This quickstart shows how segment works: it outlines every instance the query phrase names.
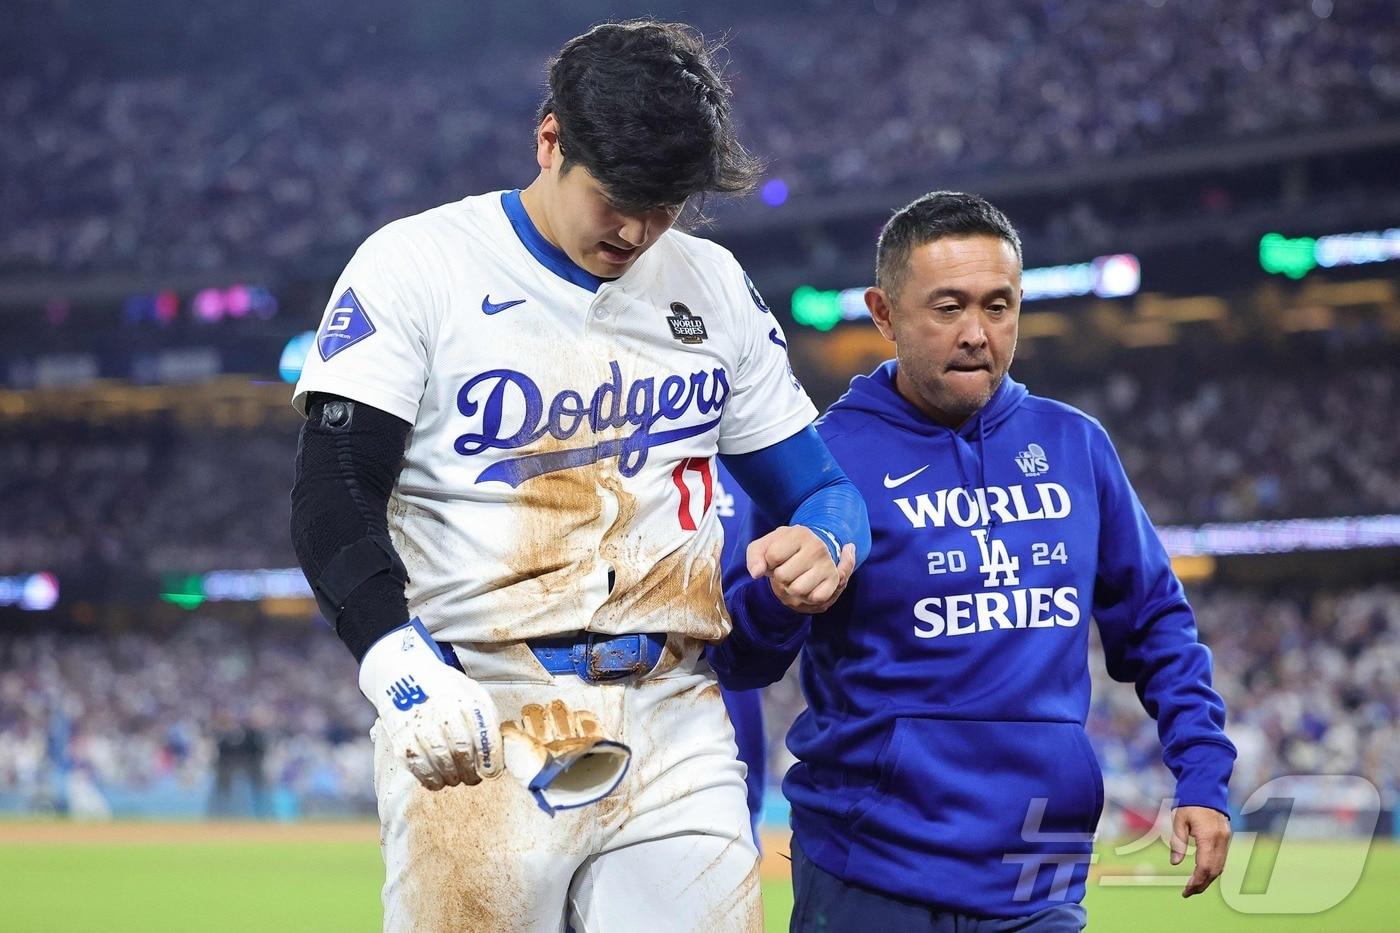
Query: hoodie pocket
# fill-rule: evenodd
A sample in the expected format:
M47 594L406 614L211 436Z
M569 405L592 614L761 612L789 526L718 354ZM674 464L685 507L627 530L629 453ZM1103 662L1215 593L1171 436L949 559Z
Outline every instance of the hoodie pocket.
M1075 722L1006 722L905 718L897 721L881 767L876 799L860 810L851 830L854 840L871 855L902 850L911 855L940 856L1001 864L1008 853L1088 851L1103 804L1102 778L1084 730Z

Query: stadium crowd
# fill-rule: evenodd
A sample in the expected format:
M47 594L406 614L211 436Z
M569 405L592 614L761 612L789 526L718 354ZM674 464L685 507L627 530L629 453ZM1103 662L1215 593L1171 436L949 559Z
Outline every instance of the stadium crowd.
M6 519L0 534L0 574L7 569L139 569L151 572L293 566L287 515L296 439L294 426L277 431L194 430L178 427L165 417L111 425L48 422L26 425L6 425L0 432L0 504Z
M1152 519L1159 525L1400 512L1400 433L1395 432L1391 415L1400 399L1400 373L1393 365L1334 370L1303 380L1286 368L1265 373L1241 371L1214 377L1185 367L1172 373L1110 372L1090 386L1060 394L1049 386L1048 393L1100 418L1112 436L1129 475Z
M215 777L240 732L259 734L267 750L258 756L267 787L296 795L302 813L373 806L368 735L374 712L357 689L354 660L327 629L317 623L248 626L197 615L167 638L152 631L0 637L0 798L21 809L63 808L73 776L114 800L142 793L175 797L192 795L213 813L236 808L215 794ZM246 786L237 798L243 812L272 813L271 799L250 801Z
M1028 4L1007 0L948 6L878 0L872 4L835 2L784 15L757 13L728 25L738 108L749 144L793 193L832 193L1004 170L1035 170L1215 141L1363 125L1400 114L1400 51L1389 1L1159 0L1112 4L1073 0ZM83 56L53 51L44 66L0 77L0 206L0 270L224 271L246 262L332 270L366 234L389 220L474 192L522 182L543 62L554 43L435 60L395 60L348 36L331 36L291 57L219 62L218 66L117 75L89 66Z
M125 570L152 573L295 566L288 531L289 493L297 427L290 411L285 419L259 429L207 431L178 426L166 418L102 426L60 423L6 425L0 432L0 507L7 518L0 530L0 572ZM1392 414L1400 403L1400 375L1393 366L1368 366L1334 372L1304 384L1285 373L1255 374L1245 371L1208 377L1203 372L1115 372L1066 393L1032 380L1031 390L1066 399L1106 423L1146 508L1159 525L1400 512L1400 434L1393 430Z
M63 805L60 776L77 773L114 800L137 791L182 790L214 809L218 747L232 723L260 731L267 745L261 771L273 793L294 795L302 813L373 808L368 731L374 713L357 691L353 661L331 634L315 622L236 624L205 614L193 616L169 638L151 632L0 635L0 806L36 809ZM1375 783L1388 807L1400 803L1400 589L1393 586L1289 593L1219 588L1192 593L1203 638L1214 652L1217 687L1229 705L1229 732L1240 752L1232 792L1236 805L1273 776L1306 773L1356 774ZM1173 785L1161 763L1155 727L1145 716L1130 686L1108 681L1096 647L1091 653L1096 685L1088 728L1100 759L1110 800L1152 811ZM791 761L780 739L803 703L791 676L765 693L773 779L777 780Z

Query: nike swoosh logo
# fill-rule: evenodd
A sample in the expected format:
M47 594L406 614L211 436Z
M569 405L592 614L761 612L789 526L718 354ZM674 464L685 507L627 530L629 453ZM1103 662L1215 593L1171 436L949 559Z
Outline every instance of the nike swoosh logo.
M903 476L892 479L888 473L885 474L883 481L885 488L890 489L897 488L917 476L929 467L925 465Z
M521 299L496 303L490 301L489 294L483 298L481 308L484 314L493 315L512 307L525 303L526 299Z

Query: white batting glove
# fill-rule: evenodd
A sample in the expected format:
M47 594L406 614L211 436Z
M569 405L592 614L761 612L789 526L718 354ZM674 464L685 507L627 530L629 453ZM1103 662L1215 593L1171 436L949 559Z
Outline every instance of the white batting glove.
M360 665L359 688L378 710L382 733L412 774L430 791L460 784L474 785L502 772L501 732L494 703L481 685L446 663L436 644L417 618L383 637L370 648Z
M507 771L530 791L541 808L551 815L557 810L584 806L607 796L617 787L629 766L631 754L629 746L606 737L596 716L589 710L572 710L560 700L554 700L547 707L531 703L522 708L520 722L510 721L502 725Z

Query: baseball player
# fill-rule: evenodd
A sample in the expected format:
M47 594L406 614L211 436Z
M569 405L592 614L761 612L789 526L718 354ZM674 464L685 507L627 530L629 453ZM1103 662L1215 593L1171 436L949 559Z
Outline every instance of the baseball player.
M359 687L376 707L374 778L382 826L386 930L594 931L759 930L761 912L742 770L716 681L702 651L729 630L719 579L722 536L712 503L717 454L765 511L789 522L757 543L761 571L780 583L794 611L825 611L870 543L865 507L810 425L816 411L791 373L780 328L731 254L672 228L683 206L707 193L747 190L757 171L731 129L729 94L700 37L686 27L644 21L602 25L566 43L552 64L534 138L538 175L527 188L466 198L387 225L362 244L336 285L293 401L305 415L292 494L292 531L299 559L325 615L360 663Z

